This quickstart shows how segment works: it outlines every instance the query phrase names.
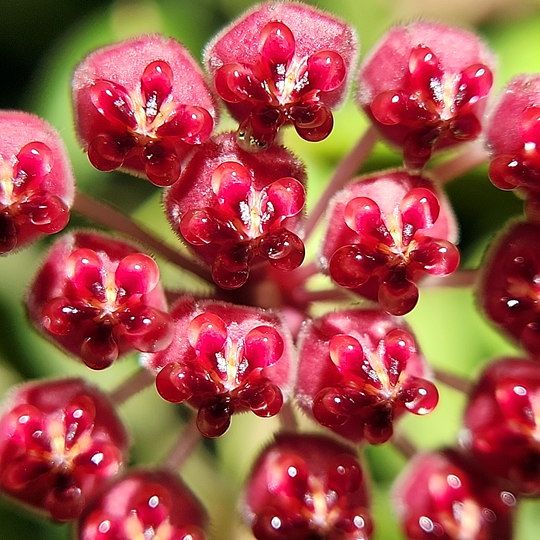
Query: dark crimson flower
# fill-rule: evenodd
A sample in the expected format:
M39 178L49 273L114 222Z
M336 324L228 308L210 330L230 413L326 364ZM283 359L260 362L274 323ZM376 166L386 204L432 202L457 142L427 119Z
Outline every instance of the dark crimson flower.
M111 485L85 509L78 523L77 540L203 540L207 537L204 532L207 520L206 513L201 504L177 476L167 471L156 470L150 471L136 470L128 473Z
M97 234L79 232L64 237L53 246L32 285L27 300L27 311L33 323L57 344L83 360L85 364L94 369L106 368L121 355L133 350L149 352L164 349L171 342L173 334L173 322L167 311L163 291L159 282L159 269L152 258L128 244Z
M0 255L26 245L44 234L53 234L63 229L69 220L69 208L73 202L74 190L74 179L69 160L63 143L56 131L45 121L31 114L15 111L0 111Z
M489 320L510 337L516 340L530 353L538 357L540 353L540 313L538 308L540 297L540 227L524 221L517 221L504 231L493 243L482 266L483 272L478 283L477 294L479 303Z
M259 417L271 417L278 413L289 390L290 368L293 351L291 338L280 319L272 313L261 310L212 301L194 302L192 298L187 297L178 301L171 311L175 321L175 337L171 345L164 351L143 356L143 365L157 373L156 385L158 391L165 400L177 403L185 401L197 409L197 426L205 437L219 437L229 428L231 414L250 410Z
M540 194L540 77L522 75L514 78L509 82L503 91L486 127L487 144L491 154L489 173L490 178L494 185L501 189L507 190L521 188L537 196Z
M277 434L275 441L261 453L254 466L244 493L244 515L257 540L308 540L317 539L338 540L367 540L371 536L373 529L362 468L355 453L348 447L321 435L291 434Z
M465 441L466 446L473 454L477 462L488 474L509 480L514 492L524 495L540 495L540 448L538 442L540 438L540 364L529 360L506 358L489 364L481 376L471 394L464 418L464 422L468 431Z
M238 133L239 142L246 149L256 150L270 146L274 141L280 127L292 123L301 137L310 141L320 141L329 135L333 126L332 108L338 105L347 92L349 75L354 68L357 51L357 40L354 30L348 25L332 16L302 4L290 2L273 2L259 6L233 23L210 42L205 51L205 62L214 80L215 88L235 119L241 122Z
M386 441L393 435L393 422L406 411L421 415L431 412L438 403L438 392L433 383L426 379L428 367L408 326L400 320L378 310L346 310L330 313L305 325L299 337L299 364L295 395L301 408L320 423L354 442L359 442L365 439L374 445Z
M212 272L215 282L224 289L236 289L247 281L251 268L265 262L280 270L291 270L300 266L304 258L304 244L298 235L305 201L305 173L301 164L284 148L275 146L263 154L251 154L239 149L232 134L227 133L212 139L200 148L186 167L179 181L168 193L165 202L170 224L205 262L212 265Z
M495 64L492 55L478 37L465 31L427 22L419 22L404 26L398 26L389 31L366 59L360 71L358 101L384 137L403 150L405 166L414 170L420 169L427 163L434 149L445 148L477 138L482 128L481 122L493 78L491 68Z
M414 457L399 476L394 491L396 508L405 536L412 540L495 540L511 540L513 515L516 504L516 498L512 493L502 488L493 480L479 474L476 463L468 462L454 450L446 450L437 452L423 453Z
M4 493L54 519L63 521L77 519L87 501L104 482L118 473L124 462L128 444L126 432L105 395L78 378L65 380L30 383L20 386L11 393L0 420L0 487Z
M327 214L328 228L321 249L321 265L337 284L367 298L378 301L383 309L395 315L403 315L412 310L418 301L417 282L426 275L443 276L451 274L459 266L459 252L453 243L457 237L456 227L452 211L442 192L438 192L427 178L398 171L380 174L356 181L337 194L331 204Z
M77 67L73 79L73 98L78 136L92 164L99 170L108 171L121 168L131 173L146 175L151 182L159 186L169 186L178 179L184 159L194 146L208 139L213 129L216 112L213 98L200 69L185 47L174 40L155 35L136 38L97 50L90 55Z

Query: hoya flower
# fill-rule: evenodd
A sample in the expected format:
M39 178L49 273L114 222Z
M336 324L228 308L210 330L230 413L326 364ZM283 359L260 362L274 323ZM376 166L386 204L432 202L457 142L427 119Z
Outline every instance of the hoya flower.
M540 315L538 309L538 303L540 299L540 286L538 277L540 273L540 227L525 221L516 221L495 239L484 261L480 278L477 287L478 303L488 319L508 336L517 342L536 358L540 355Z
M86 508L77 525L77 540L144 540L148 539L159 540L204 540L207 517L205 510L196 498L176 475L164 470L133 470L110 485Z
M335 196L328 210L327 217L328 227L322 244L320 265L337 284L371 300L378 300L382 308L394 315L404 315L413 309L418 300L417 282L426 275L445 276L455 271L459 263L459 252L453 243L457 236L457 229L452 211L442 192L437 191L429 180L422 176L411 175L403 171L393 171L359 179L349 185Z
M57 520L63 521L76 519L90 498L104 482L118 473L123 464L127 450L127 435L112 406L101 392L79 379L32 382L16 388L10 395L0 417L0 490L28 506Z
M328 136L333 126L332 110L345 97L357 55L357 40L354 30L343 21L303 4L292 2L269 2L259 6L241 17L219 34L207 45L204 55L206 66L213 78L216 90L235 119L239 121L238 140L245 149L256 150L270 146L274 141L280 128L291 123L301 137L310 141L320 141Z
M540 192L540 118L540 77L536 75L521 75L511 80L504 89L494 110L490 116L486 129L487 144L491 154L489 173L490 178L494 185L501 189L510 190L519 188L537 197Z
M81 144L93 165L99 170L108 171L119 168L138 175L146 175L151 182L159 186L171 185L177 180L184 160L194 146L208 139L213 130L216 113L213 97L200 69L185 47L174 40L151 34L99 49L88 56L76 69L73 79L73 99L77 131Z
M45 121L31 114L15 111L0 111L0 254L4 254L29 243L43 235L56 233L63 229L69 220L69 209L73 201L74 193L74 179L69 160L63 143L56 131Z
M469 461L453 449L435 452L421 453L413 458L399 476L394 489L394 500L398 517L405 535L411 540L429 540L436 538L443 540L479 540L483 539L498 540L511 540L513 516L517 502L516 497L491 478L482 476L479 472L476 464Z
M280 318L270 312L213 301L196 302L188 296L178 301L171 311L175 321L175 336L171 345L162 352L143 355L143 364L149 369L157 373L156 386L163 399L177 403L186 402L197 409L197 425L201 433L207 437L219 437L229 428L231 414L252 410L259 417L271 417L278 413L289 390L290 372L293 350L291 338Z
M366 540L370 538L373 530L363 470L355 453L348 447L322 435L280 433L276 436L275 441L260 454L248 479L243 498L243 513L257 540L307 540L318 538L337 540Z
M538 443L540 436L540 363L524 359L505 358L489 364L480 377L471 393L464 417L464 423L467 430L465 445L474 455L478 463L486 473L509 481L516 494L538 496L540 493L540 449Z
M299 363L295 394L301 409L320 423L354 442L366 440L374 445L386 441L393 435L393 423L406 411L421 415L431 412L438 403L438 390L428 379L429 373L427 365L408 326L402 321L379 310L344 310L330 313L305 325L299 337Z
M173 334L172 320L166 310L164 295L159 280L159 270L154 260L130 245L105 236L89 233L78 232L64 237L51 248L41 269L32 283L27 300L28 314L35 326L62 348L81 359L92 369L102 369L107 367L120 356L134 349L147 352L163 349L171 342Z
M492 55L478 37L463 30L427 22L417 22L404 26L397 26L389 31L365 60L360 70L358 78L359 83L358 102L384 137L403 151L405 166L414 170L423 168L434 150L448 147L477 138L482 130L482 119L493 78L492 72L494 61Z
M238 147L232 134L226 133L213 138L200 148L186 167L179 181L167 193L165 204L169 220L172 226L203 261L212 266L212 274L215 282L224 289L235 289L247 282L251 269L266 262L279 270L291 270L300 266L304 258L304 244L299 236L305 199L305 174L303 166L285 148L274 146L263 154L251 154Z

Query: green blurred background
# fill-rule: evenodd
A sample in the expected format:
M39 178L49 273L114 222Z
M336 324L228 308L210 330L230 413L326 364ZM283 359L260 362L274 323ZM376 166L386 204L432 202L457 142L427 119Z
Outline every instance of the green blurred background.
M160 212L160 196L150 184L118 173L106 174L93 170L77 146L72 127L69 84L73 67L94 48L141 33L160 32L181 40L197 58L212 35L253 3L248 0L95 0L90 2L70 0L0 0L0 108L33 111L51 122L59 130L68 147L80 190L113 203L167 240L174 241ZM540 72L540 5L537 0L454 0L450 2L415 0L322 0L312 3L344 18L358 29L363 55L391 24L423 17L476 29L500 57L496 85L499 89L512 75L523 72ZM47 239L20 252L0 259L0 393L22 380L71 374L83 375L105 389L112 389L138 368L135 354L103 372L90 372L61 353L27 326L21 300L51 239ZM474 377L485 363L497 356L517 353L512 346L494 332L476 311L472 292L466 289L450 290L424 290L419 305L409 317L426 355L435 366L468 377ZM220 441L203 443L181 472L184 479L208 507L213 520L209 537L222 540L251 538L236 516L236 499L252 458L278 427L276 419L262 420L247 415L235 418L228 433ZM461 246L465 267L476 268L487 244L508 218L521 214L522 203L511 194L499 192L488 181L483 167L454 181L448 188L461 228ZM182 429L185 416L181 408L165 404L151 387L122 406L120 412L133 433L132 464L152 465L159 462ZM338 162L366 128L366 121L350 99L336 115L336 128L327 141L312 145L300 141L293 133L287 135L287 142L306 162L309 178L309 206L316 198ZM375 540L400 539L390 508L389 485L405 462L389 444L365 451L373 482L373 505L377 529ZM453 443L458 435L464 398L455 391L441 387L441 405L427 418L409 418L402 423L404 431L423 449ZM50 540L71 538L70 526L44 523L0 497L0 540ZM540 527L540 505L526 501L519 509L516 537L520 540L534 540ZM398 155L379 144L365 166L364 171L398 165ZM163 263L164 278L171 289L189 286L189 279ZM71 226L86 226L84 219L74 215ZM303 429L317 429L305 419Z

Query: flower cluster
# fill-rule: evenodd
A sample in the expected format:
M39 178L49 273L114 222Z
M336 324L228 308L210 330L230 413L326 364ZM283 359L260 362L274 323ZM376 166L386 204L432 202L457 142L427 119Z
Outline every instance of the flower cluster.
M211 537L213 515L177 474L201 436L209 440L225 436L238 413L279 419L279 428L251 464L238 503L245 536L259 540L369 540L375 533L366 447L390 443L411 459L394 484L395 512L404 536L411 540L512 540L515 511L523 498L540 496L539 420L540 366L540 75L523 75L511 81L490 109L495 57L475 34L434 23L418 22L391 28L358 67L357 32L345 21L302 3L285 0L265 2L239 17L206 45L201 68L183 44L156 34L139 36L92 51L76 68L72 80L72 103L78 142L97 171L123 170L161 193L164 218L178 238L174 248L118 212L78 191L61 138L45 121L23 112L0 111L0 252L5 255L68 226L70 209L111 230L70 229L53 240L26 293L25 306L29 321L46 340L92 370L102 372L132 353L138 354L138 373L108 393L79 377L34 381L12 389L0 412L0 489L7 497L54 521L75 523L71 533L80 540L203 540ZM491 181L499 188L518 191L525 200L525 214L496 237L474 281L479 308L489 323L521 349L521 358L501 358L489 363L474 385L433 367L405 316L416 309L424 282L464 283L468 275L460 269L457 220L443 185L463 163L488 161ZM310 169L284 144L286 128L310 144L325 140L333 131L335 111L356 83L355 103L373 124L337 170L315 208L307 208ZM187 425L166 457L158 465L130 468L129 436L117 408L148 384L167 403L179 405ZM461 435L454 445L418 453L401 428L403 416L430 414L439 403L439 381L466 393ZM403 166L356 176L378 137L399 151ZM194 279L172 285L160 276L161 263L172 263ZM430 171L433 155L449 149L458 154ZM309 243L321 226L316 257Z

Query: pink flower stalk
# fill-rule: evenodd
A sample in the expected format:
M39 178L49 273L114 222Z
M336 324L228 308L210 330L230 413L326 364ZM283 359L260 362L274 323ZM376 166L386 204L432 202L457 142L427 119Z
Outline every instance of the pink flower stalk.
M232 134L226 133L212 139L200 148L186 167L179 181L167 193L165 204L169 220L172 226L204 262L212 266L212 274L215 282L224 289L235 289L245 284L252 268L266 262L280 270L292 270L300 266L304 258L304 244L299 236L305 199L305 174L303 166L284 148L275 146L262 154L250 154L238 147Z
M332 108L336 107L345 96L349 86L350 76L355 64L358 46L355 31L343 21L303 4L291 2L261 4L235 21L212 40L205 49L204 60L208 70L214 79L215 88L234 118L239 121L238 140L244 149L254 151L272 146L281 126L292 124L300 136L309 141L320 141L329 135L333 126Z
M478 282L477 291L478 302L489 321L510 338L516 341L532 355L536 357L540 357L540 315L538 309L538 303L540 299L540 286L538 280L540 269L540 227L525 221L517 221L504 231L494 242L484 261L481 278Z
M494 59L491 53L478 37L467 32L442 25L426 22L418 22L405 26L396 26L383 37L377 46L364 61L358 76L359 88L357 99L359 104L385 138L402 150L406 167L415 170L423 168L434 150L446 148L477 138L481 131L486 99L492 87Z
M220 437L228 428L232 414L249 410L261 417L270 417L277 414L289 392L293 349L291 338L280 318L272 313L257 309L210 301L196 302L189 296L178 301L171 312L175 322L175 336L171 345L163 352L143 355L143 365L157 374L156 385L158 391L163 398L174 403L187 402L197 410L197 426L205 437Z
M169 186L178 179L184 160L194 146L206 141L212 133L217 113L213 97L200 69L185 47L174 40L153 35L136 38L97 50L87 57L76 69L73 79L73 97L78 137L92 164L99 170L108 171L120 168L134 174L144 175L157 186Z
M206 513L201 504L177 476L167 471L157 470L133 470L117 480L87 506L77 525L77 540L133 540L137 539L170 540L204 540L207 518Z
M328 227L322 243L320 265L337 284L371 300L377 300L383 309L394 315L403 315L411 311L418 301L418 290L416 283L425 275L446 276L455 271L459 263L459 253L454 244L457 236L457 229L452 211L443 193L437 190L427 178L408 174L402 171L393 171L355 180L336 195L330 205L327 214Z
M426 361L421 354L409 327L402 321L379 310L345 310L330 313L305 325L299 337L299 362L295 396L302 410L321 424L353 442L362 442L366 440L372 444L384 443L393 435L393 424L406 410L420 416L431 412L438 403L438 390L428 379L429 373Z
M409 540L431 540L435 538L442 540L511 540L513 516L517 502L515 496L491 479L480 475L474 463L468 462L454 450L445 450L437 452L423 453L416 455L401 473L394 488L395 507L404 533Z
M74 180L70 162L63 143L56 131L45 121L33 115L17 111L0 111L0 255L24 246L44 235L57 233L65 227L69 220L69 209L72 205L74 194Z
M313 538L324 538L330 540L366 540L370 538L373 530L363 470L354 451L342 444L321 435L280 433L275 441L261 453L256 462L247 483L243 500L243 513L257 540L309 540Z
M31 286L27 300L27 311L34 325L56 344L77 357L93 369L104 369L122 355L134 350L149 352L166 348L173 338L173 322L167 311L163 291L159 282L159 269L152 258L128 244L98 234L78 232L64 237L53 246Z
M80 379L67 379L58 381L28 383L15 389L4 406L0 422L0 489L9 496L56 520L64 521L76 519L89 499L105 481L118 473L124 462L128 444L127 434L106 396Z
M481 375L471 394L464 417L464 422L467 432L465 439L465 446L474 456L476 461L487 474L509 481L512 492L522 495L538 496L540 492L540 450L538 442L540 438L540 364L526 359L504 358L490 363Z

